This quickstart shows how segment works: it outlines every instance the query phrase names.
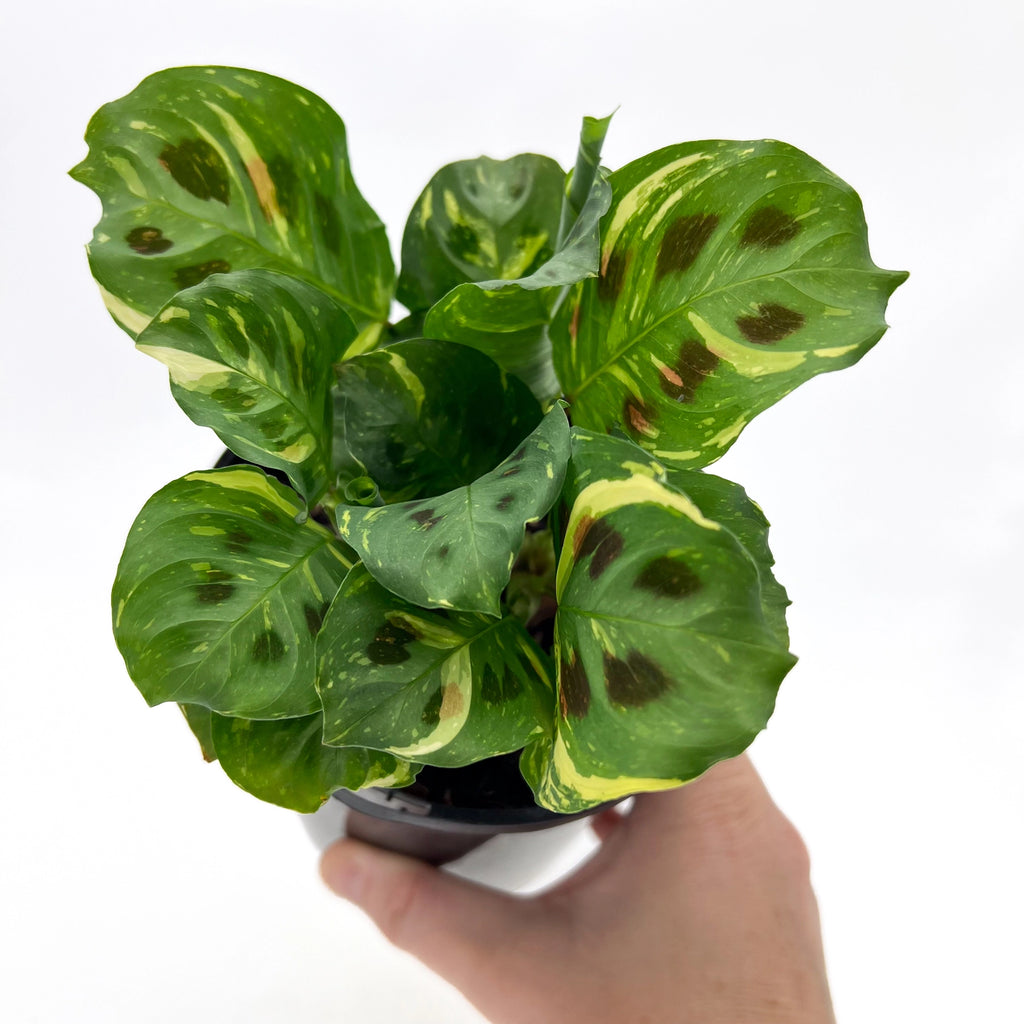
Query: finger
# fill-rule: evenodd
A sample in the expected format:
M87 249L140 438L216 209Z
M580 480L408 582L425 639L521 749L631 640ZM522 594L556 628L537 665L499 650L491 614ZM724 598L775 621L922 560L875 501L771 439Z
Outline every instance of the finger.
M347 838L326 849L321 861L321 877L331 890L362 908L392 943L413 955L468 994L488 985L488 976L503 959L493 955L501 946L514 950L528 927L529 903L461 880L416 860Z
M626 816L616 806L605 810L589 819L589 824L599 840L603 843L611 836L622 823Z
M732 830L753 829L779 813L749 757L744 754L718 763L696 779L676 789L638 795L631 817L637 829L641 831L681 828L690 830L708 825L728 823Z

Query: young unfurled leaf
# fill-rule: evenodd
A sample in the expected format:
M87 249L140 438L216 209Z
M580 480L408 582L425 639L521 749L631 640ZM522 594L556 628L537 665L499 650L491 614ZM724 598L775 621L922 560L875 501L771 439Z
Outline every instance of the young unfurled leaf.
M337 789L357 790L368 786L390 788L408 785L414 781L418 766L381 751L355 747L329 747L322 744L323 714L319 712L311 715L274 721L255 721L218 715L212 715L212 734L222 768L238 786L262 800L303 813L312 813Z
M543 402L561 393L551 360L551 345L547 329L553 312L568 286L599 273L599 222L609 208L612 192L606 173L596 166L609 119L584 118L579 154L568 194L563 197L557 246L549 259L527 275L511 280L478 281L459 285L437 300L426 316L424 334L459 342L487 353L506 370L524 380Z
M221 67L189 67L166 70L146 78L132 93L99 109L85 134L91 152L71 173L100 196L104 211L89 249L91 267L110 313L133 338L177 291L196 284L211 274L261 266L282 271L312 282L340 302L359 326L387 319L394 286L394 268L383 225L357 189L350 171L344 123L318 96L281 79L254 71Z
M357 334L350 316L327 294L300 280L268 270L248 270L217 276L177 295L138 337L137 348L168 365L173 395L194 422L212 427L224 443L242 458L287 473L295 488L310 502L315 502L328 486L332 441L332 410L330 390L332 367Z
M358 566L348 575L326 618L317 644L318 684L324 708L324 742L378 748L419 763L452 767L519 749L550 720L553 697L546 658L531 641L519 620L509 615L499 620L475 614L427 610L402 600L375 582L364 566Z
M371 574L391 592L425 608L441 607L500 615L500 593L508 582L515 558L523 543L525 524L544 516L559 495L569 452L569 427L561 405L556 405L513 453L490 472L468 485L433 498L375 508L339 505L335 511L339 533L355 549Z
M440 494L475 481L514 449L541 419L541 408L523 383L507 375L482 353L454 343L418 339L400 342L378 351L347 360L338 366L334 397L335 472L345 479L362 475L371 477L387 502Z
M522 154L503 161L483 157L451 163L438 171L418 198L406 224L402 245L402 266L397 288L397 298L413 313L427 309L450 290L463 282L517 279L529 275L552 255L557 239L564 173L551 158L530 154Z
M294 717L310 714L320 707L314 683L314 638L328 606L354 559L350 551L315 521L295 522L304 509L296 494L251 466L191 473L158 491L143 507L129 534L112 591L114 633L129 674L150 705L168 701L200 705L223 714L259 719Z
M706 465L721 456L753 417L815 374L847 366L859 359L885 332L884 311L889 295L907 275L878 269L869 258L861 202L851 188L805 154L783 143L712 141L673 146L637 160L610 176L615 197L603 230L600 277L577 285L551 325L554 363L578 424L601 432L619 425L647 450L691 467Z
M668 788L697 776L714 762L741 752L769 719L779 683L795 660L763 618L758 567L734 534L704 516L692 500L658 480L643 466L632 477L621 477L616 465L607 480L592 472L574 495L557 574L558 611L555 625L559 707L550 732L526 751L521 765L541 804L560 811L576 811L631 792Z

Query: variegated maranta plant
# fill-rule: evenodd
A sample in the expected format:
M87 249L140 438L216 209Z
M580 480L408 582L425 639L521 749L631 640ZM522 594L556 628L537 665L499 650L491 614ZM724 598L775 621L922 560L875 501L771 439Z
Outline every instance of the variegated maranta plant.
M88 155L71 173L103 200L88 259L108 310L140 350L167 365L173 397L194 422L211 427L241 463L187 474L150 497L131 529L113 587L113 630L131 676L149 704L177 701L205 751L246 791L283 806L311 812L335 789L409 785L422 765L454 767L514 751L540 806L571 813L632 792L675 787L746 747L769 719L780 682L792 665L785 620L786 592L773 576L765 516L739 485L706 472L756 415L813 375L854 364L883 334L886 300L906 275L877 269L869 257L861 202L849 186L804 153L778 141L702 141L669 146L609 173L598 160L609 119L585 118L573 172L538 154L458 161L437 171L416 202L405 227L397 276L383 226L352 180L343 121L316 95L271 75L221 66L162 71L98 112L87 129ZM396 297L409 315L391 319Z

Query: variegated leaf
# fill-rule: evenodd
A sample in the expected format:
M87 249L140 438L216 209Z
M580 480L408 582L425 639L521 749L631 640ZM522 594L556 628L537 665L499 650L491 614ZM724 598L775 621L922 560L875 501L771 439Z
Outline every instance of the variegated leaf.
M374 581L364 566L357 566L347 577L327 615L317 644L318 684L325 711L324 742L378 748L419 763L453 767L521 748L550 719L553 694L546 656L532 643L519 620L509 615L497 620L481 615L423 609L398 598Z
M769 720L779 684L795 660L766 623L761 605L758 566L733 534L705 516L691 500L644 471L620 480L616 469L609 479L591 477L574 497L557 575L558 608L555 627L559 707L549 733L524 752L522 767L541 804L562 812L575 811L633 792L670 788L696 776L716 761L740 753Z
M140 335L136 347L167 365L174 397L194 422L212 427L224 443L243 459L285 472L297 490L313 504L331 483L332 407L330 391L332 367L356 337L356 329L347 313L329 296L304 281L271 271L256 269L220 275L177 294Z
M554 366L571 402L574 423L596 430L609 430L617 424L654 454L694 468L720 457L754 416L815 374L847 366L859 359L885 332L884 311L889 295L907 275L878 269L869 258L860 199L850 187L805 154L783 143L710 141L673 146L637 160L611 175L614 201L603 230L600 278L577 285L552 324Z
M112 591L114 634L130 675L150 705L171 701L200 705L223 714L259 719L294 717L313 713L320 707L314 683L314 638L328 606L354 559L350 551L315 521L295 522L305 512L296 494L254 467L234 467L189 474L158 491L143 507L129 534Z
M772 573L774 558L768 545L768 522L759 506L750 499L740 485L701 470L686 470L656 459L628 439L599 434L577 427L572 427L572 451L559 508L565 522L573 498L593 481L627 480L637 475L649 477L662 484L667 483L690 498L703 516L730 531L743 546L757 565L760 582L762 611L766 622L784 644L789 644L785 612L790 603L785 590Z
M132 93L101 108L92 118L86 136L90 154L70 173L100 196L104 211L89 248L90 264L111 315L134 337L176 292L216 273L263 266L311 281L342 304L359 326L387 319L394 286L394 268L382 223L357 190L350 170L343 122L319 97L284 80L258 72L226 67L189 67L166 70L146 78Z
M542 155L522 154L501 162L485 157L448 164L437 172L418 198L404 230L402 246L402 266L397 288L397 298L413 313L427 309L451 289L467 281L512 280L526 276L549 259L556 245L565 175L556 162Z
M762 612L766 623L784 645L790 643L785 611L791 603L786 591L773 574L774 558L768 544L769 523L759 505L749 498L742 486L726 479L703 471L683 469L666 463L664 469L668 484L691 499L703 515L729 531L739 540L758 568Z
M315 812L336 789L358 790L367 787L393 788L412 784L418 766L381 751L355 747L329 747L322 744L323 714L319 713L276 721L259 721L213 715L212 731L218 757L225 772L239 787L262 800L303 813Z
M335 511L339 533L355 549L371 574L392 593L423 607L440 607L500 615L500 594L507 583L517 554L522 546L526 524L543 516L555 501L562 486L569 449L569 427L561 406L557 404L514 452L491 471L472 483L436 497L372 508L340 504Z
M437 301L427 314L423 330L428 337L449 339L479 349L527 383L540 400L548 401L561 391L552 363L548 324L567 287L587 277L596 277L599 267L599 223L611 204L611 189L606 172L598 169L600 150L610 119L584 118L576 167L562 202L559 233L553 256L529 274L513 280L476 281L456 286Z
M335 471L343 480L365 475L373 479L385 501L400 501L439 494L473 482L516 448L541 419L541 408L523 383L507 375L481 352L449 342L417 339L402 342L346 361L338 366L334 397Z

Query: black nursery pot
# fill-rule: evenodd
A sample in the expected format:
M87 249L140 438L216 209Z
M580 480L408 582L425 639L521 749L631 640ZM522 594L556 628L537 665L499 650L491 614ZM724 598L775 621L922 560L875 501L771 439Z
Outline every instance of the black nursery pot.
M440 866L462 857L497 836L519 833L536 833L588 817L601 808L569 815L556 813L537 806L518 769L518 752L484 760L461 768L424 767L413 785L399 789L367 789L356 792L339 790L314 817L320 820L308 830L322 846L345 835ZM504 843L505 859L515 862L516 871L538 869L575 835L575 829L570 834L546 837L543 841Z

